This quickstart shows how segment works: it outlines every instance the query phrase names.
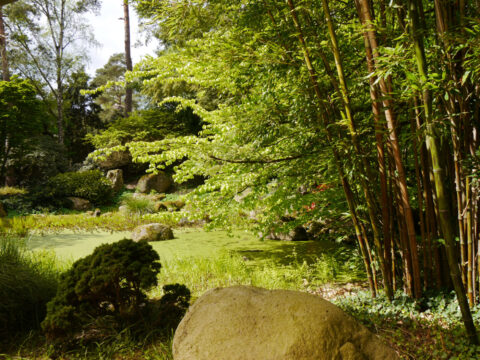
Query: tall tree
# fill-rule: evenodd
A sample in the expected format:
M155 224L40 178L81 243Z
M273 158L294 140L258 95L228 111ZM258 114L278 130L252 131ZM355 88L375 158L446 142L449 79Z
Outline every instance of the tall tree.
M88 26L82 15L96 8L98 4L96 0L91 0L79 2L74 0L31 0L19 3L10 6L7 13L8 17L7 27L9 28L12 39L11 43L17 54L14 65L17 71L37 84L37 89L45 100L50 94L55 100L56 105L52 112L57 121L57 133L59 143L64 144L64 100L65 84L70 74L80 67L85 58L85 45L95 42Z
M125 82L125 73L127 68L126 65L124 53L118 53L111 56L106 64L101 68L97 69L94 79L92 81L92 85L100 89L100 94L96 97L95 102L101 106L103 111L100 115L101 119L106 123L110 123L120 116L124 116L127 112L126 107L126 95L125 88L119 84Z
M3 6L17 1L19 0L1 0L0 3L0 55L2 63L2 79L5 81L9 81L10 77L8 62L7 51L7 36L5 30Z

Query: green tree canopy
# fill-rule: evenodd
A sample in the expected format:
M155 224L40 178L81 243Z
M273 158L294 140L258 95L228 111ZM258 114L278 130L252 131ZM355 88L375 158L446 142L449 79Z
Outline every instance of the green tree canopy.
M17 77L13 77L10 82L0 81L0 154L2 162L2 171L1 176L4 177L5 165L11 151L16 148L21 147L28 138L39 134L42 130L42 123L41 119L42 113L42 107L37 95L36 89L29 80L21 79Z

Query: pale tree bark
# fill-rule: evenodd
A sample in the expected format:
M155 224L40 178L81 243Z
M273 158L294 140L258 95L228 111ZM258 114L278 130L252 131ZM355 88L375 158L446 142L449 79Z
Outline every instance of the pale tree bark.
M130 27L129 4L128 0L124 0L124 5L123 3L124 11L124 17L125 39L125 55L126 67L127 71L132 71L133 67L131 55L131 46ZM126 117L132 112L133 104L133 91L127 82L126 87L126 92L124 114Z
M4 6L0 5L0 55L2 62L2 80L5 81L9 81L10 79L9 68L7 54L7 45L5 27L3 17L3 7Z

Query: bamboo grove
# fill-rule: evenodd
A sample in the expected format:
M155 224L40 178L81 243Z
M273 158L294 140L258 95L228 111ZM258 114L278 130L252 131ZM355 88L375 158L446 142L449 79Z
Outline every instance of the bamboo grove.
M273 187L283 198L282 187L271 184L291 184L290 190L307 181L326 161L333 177L322 182L335 183L334 190L341 193L362 255L372 296L376 296L382 287L390 300L399 289L418 299L428 290L446 288L455 290L471 342L478 342L469 308L480 302L480 188L478 180L479 163L480 89L478 83L480 72L480 2L464 0L338 0L245 0L233 5L226 1L137 1L137 9L160 27L157 34L167 46L159 58L146 60L130 76L143 80L145 94L159 102L175 101L192 107L205 121L204 131L196 138L170 139L154 144L127 144L136 158L156 165L184 159L178 173L201 174L208 178L203 190L215 205L224 200L233 203L231 198L248 188L260 187L260 178L268 190L247 196L252 207L266 209ZM273 204L268 210L280 214L289 210ZM263 135L274 131L274 140L265 141ZM317 194L317 203L322 207L322 194Z

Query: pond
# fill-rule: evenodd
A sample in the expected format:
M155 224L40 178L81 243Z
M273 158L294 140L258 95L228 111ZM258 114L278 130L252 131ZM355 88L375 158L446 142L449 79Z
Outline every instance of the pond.
M296 242L269 240L261 240L250 233L242 231L235 231L231 233L224 231L207 231L197 228L174 230L175 239L150 243L156 251L160 254L161 260L169 260L193 257L208 258L214 257L221 252L235 252L256 263L260 263L265 260L274 261L279 264L286 265L296 261L312 263L323 253L332 251L339 246L329 241L304 241ZM53 250L59 259L67 262L76 260L89 254L98 246L102 244L115 242L130 236L130 232L80 232L64 231L60 233L41 235L32 235L27 244L31 250Z

